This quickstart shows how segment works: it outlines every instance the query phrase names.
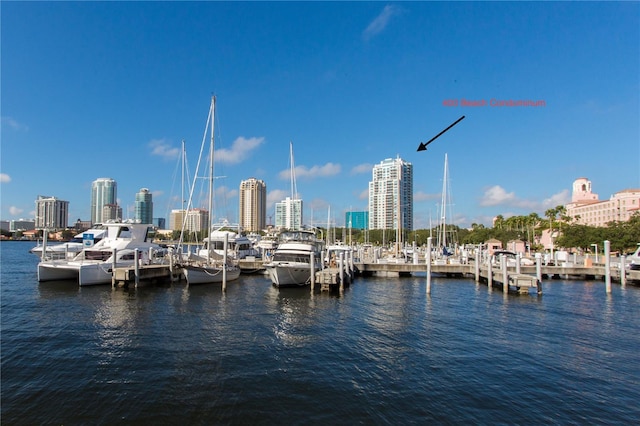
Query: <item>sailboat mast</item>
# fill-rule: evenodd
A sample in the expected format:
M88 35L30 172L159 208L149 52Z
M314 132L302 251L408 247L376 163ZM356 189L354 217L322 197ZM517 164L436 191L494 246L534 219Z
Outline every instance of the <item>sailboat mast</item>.
M441 247L446 249L446 205L448 201L447 199L447 195L448 167L448 160L447 153L445 153L444 173L443 182L442 196L441 205Z
M207 246L207 260L210 261L211 257L211 235L213 220L213 182L214 176L213 172L214 150L214 130L215 108L216 97L212 96L210 111L211 128L209 162L209 199L208 201L209 217L208 236L209 240Z

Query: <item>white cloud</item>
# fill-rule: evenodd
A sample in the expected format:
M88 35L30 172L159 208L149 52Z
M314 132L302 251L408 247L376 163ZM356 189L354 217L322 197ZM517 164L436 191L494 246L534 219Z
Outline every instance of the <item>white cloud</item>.
M221 199L230 199L238 196L238 190L232 190L228 188L230 187L224 186L220 186L215 188L214 199L218 200Z
M295 175L296 179L300 178L305 179L311 179L319 177L323 177L332 176L339 174L341 170L341 165L332 163L328 163L322 166L313 166L309 169L305 166L296 166L294 170ZM288 169L280 172L278 177L283 180L290 180L290 170Z
M223 148L215 151L214 156L214 161L229 164L236 164L241 162L247 158L252 151L264 143L264 137L254 137L250 138L238 137L232 144L230 149Z
M9 207L9 212L11 215L16 216L20 215L24 210L14 206L10 206L12 207Z
M1 120L3 126L6 126L5 125L14 130L19 131L23 130L26 131L28 130L28 126L25 125L18 122L14 119L10 117L2 117Z
M413 198L415 202L425 201L437 199L441 199L441 194L428 194L420 191L413 193Z
M496 185L487 189L483 195L480 201L480 206L493 206L505 204L509 204L508 205L516 199L515 193L511 192L509 193L505 191L505 189L498 185Z
M493 206L506 206L524 209L528 209L535 211L544 210L548 208L566 204L570 201L569 190L564 190L559 193L555 194L541 202L523 199L517 197L514 192L508 192L498 184L487 189L480 201L480 205L484 207Z
M275 204L276 203L281 201L285 199L286 197L291 196L290 192L283 190L276 189L278 190L273 190L268 192L267 197L267 209L272 209Z
M152 149L152 155L160 156L168 160L171 159L176 159L180 154L180 148L176 147L172 147L163 139L156 139L158 140L153 140L148 144Z
M364 163L364 164L357 165L352 168L350 173L351 175L367 173L371 173L373 169L372 165L368 163Z
M392 5L388 5L383 8L381 13L371 22L363 32L363 39L368 40L380 33L387 27L391 18L396 15L400 12L400 8L396 6Z
M8 174L2 173L0 173L0 183L7 183L11 182L11 178Z
M368 200L369 194L368 188L367 188L360 193L358 198L364 200Z
M571 200L569 193L569 190L566 189L542 201L542 208L545 210L549 208L553 208L559 205L564 205L568 204Z

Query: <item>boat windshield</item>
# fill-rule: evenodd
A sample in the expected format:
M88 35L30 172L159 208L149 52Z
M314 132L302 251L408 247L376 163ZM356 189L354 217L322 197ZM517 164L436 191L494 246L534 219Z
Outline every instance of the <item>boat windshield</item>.
M303 231L288 231L282 233L280 237L280 242L297 241L315 241L315 235L313 232Z
M274 256L273 261L285 262L308 263L310 262L310 256L301 254L279 253L276 252Z

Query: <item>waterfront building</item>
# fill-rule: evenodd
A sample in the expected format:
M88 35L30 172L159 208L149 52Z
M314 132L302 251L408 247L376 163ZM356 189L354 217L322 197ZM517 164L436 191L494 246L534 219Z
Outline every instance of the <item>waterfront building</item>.
M115 204L105 204L102 209L102 222L93 222L96 223L102 223L110 221L122 221L122 209L119 205Z
M139 192L135 195L135 214L134 218L137 223L147 224L151 224L153 220L153 208L152 195L150 191L146 188L141 188Z
M266 184L261 180L252 178L244 180L240 183L239 200L239 225L244 231L251 232L258 232L265 228L266 222L266 204L267 200L266 191Z
M198 232L208 230L209 226L209 212L204 209L197 208L189 210L176 209L171 211L170 220L170 230L182 231L183 221L185 221L185 231L192 232Z
M0 229L5 231L9 231L10 227L10 221L6 220L0 220Z
M398 157L394 159L386 159L374 166L372 173L372 180L369 184L369 214L368 223L369 229L396 229L413 230L413 180L412 165Z
M298 230L302 228L303 218L303 201L300 199L293 199L287 196L286 199L275 204L275 224L276 228L294 230Z
M31 231L35 230L35 221L31 219L19 219L17 220L11 220L8 231L12 232L25 231ZM62 227L57 229L63 229Z
M627 189L617 192L611 196L609 200L599 200L598 194L592 192L592 183L586 178L582 177L574 180L572 191L572 201L565 206L566 213L575 223L584 225L600 227L605 226L610 222L624 222L629 220L633 214L640 212L640 189Z
M40 230L46 228L50 230L65 229L68 223L68 210L69 202L57 199L56 197L44 196L39 195L35 201L36 207L35 229Z
M345 224L347 228L363 230L368 229L369 216L369 212L365 211L358 212L345 212Z
M105 222L109 219L113 219L113 217L107 218L104 215L104 207L107 205L117 205L117 185L116 181L110 178L100 178L92 182L91 199L91 220L92 224ZM113 210L106 210L111 214ZM123 216L120 213L120 218Z
M152 223L155 228L159 230L164 230L166 226L166 219L164 218L153 218L153 222Z

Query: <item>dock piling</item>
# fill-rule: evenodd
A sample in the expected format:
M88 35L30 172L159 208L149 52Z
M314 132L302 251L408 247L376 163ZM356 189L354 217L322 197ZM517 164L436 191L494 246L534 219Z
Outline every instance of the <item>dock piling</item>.
M427 294L431 294L431 265L432 243L432 237L428 237L427 240L427 246L426 263L427 267L426 278L426 290Z
M605 277L606 293L611 293L611 287L610 254L610 241L605 239L604 244L605 266Z

